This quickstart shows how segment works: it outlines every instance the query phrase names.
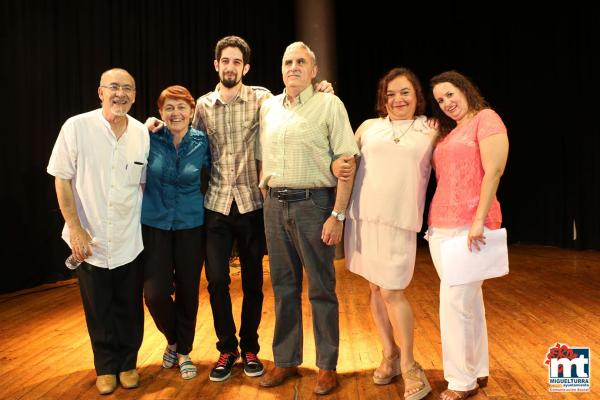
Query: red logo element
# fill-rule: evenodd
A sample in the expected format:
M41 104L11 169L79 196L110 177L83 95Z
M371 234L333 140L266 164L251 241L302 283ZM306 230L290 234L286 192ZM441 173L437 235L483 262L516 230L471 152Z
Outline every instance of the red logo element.
M566 345L562 345L557 342L555 346L549 349L548 355L547 353L546 358L545 364L550 365L550 359L557 359L566 358L571 360L579 356L575 353ZM563 364L558 365L558 372L561 373L563 372Z

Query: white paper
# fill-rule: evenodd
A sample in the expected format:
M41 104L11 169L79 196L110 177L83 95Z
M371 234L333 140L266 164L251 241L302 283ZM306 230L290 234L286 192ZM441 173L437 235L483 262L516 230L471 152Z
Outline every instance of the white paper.
M443 241L440 246L442 269L443 273L442 282L450 286L460 285L506 275L509 271L508 264L507 237L506 228L494 230L486 230L484 234L486 245L479 245L480 249L478 252L472 245L472 252L469 251L467 244L467 236L459 236Z

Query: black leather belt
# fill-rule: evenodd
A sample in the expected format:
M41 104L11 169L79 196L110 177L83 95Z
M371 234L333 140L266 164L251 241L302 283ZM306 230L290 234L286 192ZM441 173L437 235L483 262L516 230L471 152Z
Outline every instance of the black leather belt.
M306 189L284 188L269 188L268 192L271 198L274 198L281 202L295 202L305 200L310 198L312 194L321 191L330 191L334 188L316 188Z

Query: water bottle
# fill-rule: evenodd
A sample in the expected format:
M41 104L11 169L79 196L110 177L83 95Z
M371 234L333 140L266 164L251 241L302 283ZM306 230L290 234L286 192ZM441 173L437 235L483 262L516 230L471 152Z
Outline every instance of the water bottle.
M81 261L77 260L73 254L71 254L65 261L65 263L66 267L72 270L74 270L83 262Z
M83 261L78 260L74 255L75 254L71 254L65 261L65 263L66 267L72 270L74 270L78 268L78 267ZM90 246L94 245L95 241L93 237L88 244Z

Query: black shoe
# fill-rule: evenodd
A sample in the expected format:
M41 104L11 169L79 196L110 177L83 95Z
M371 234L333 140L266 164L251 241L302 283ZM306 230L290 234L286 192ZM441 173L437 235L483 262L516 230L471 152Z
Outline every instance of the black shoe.
M210 373L209 378L212 381L223 381L227 379L231 376L231 370L233 366L237 360L240 356L238 352L222 353L221 354L215 366Z
M242 352L242 358L244 366L244 371L247 376L255 377L263 375L264 371L264 367L262 363L258 358L256 354L252 352Z

